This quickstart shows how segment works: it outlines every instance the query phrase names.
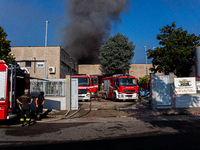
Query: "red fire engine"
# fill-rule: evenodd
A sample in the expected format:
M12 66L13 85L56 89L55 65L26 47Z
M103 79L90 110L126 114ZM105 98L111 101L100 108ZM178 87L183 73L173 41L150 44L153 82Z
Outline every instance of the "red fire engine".
M123 101L127 100L131 100L138 99L138 94L139 87L137 82L137 78L136 78L133 76L115 75L111 76L113 77L106 77L102 79L103 88L102 95L105 99L109 98L115 100L113 101L119 100L123 100Z
M82 75L78 74L76 75L71 75L71 78L78 78L78 100L90 100L90 77L84 74Z
M30 75L26 73L25 72L25 71L18 68L14 65L11 64L9 67L7 66L5 61L1 60L0 61L0 120L3 120L10 119L17 116L17 112L18 106L16 102L16 97L17 99L20 95L24 94L24 89L30 89L30 78L29 80Z
M102 78L102 75L90 75L90 90L91 98L99 98L98 91L100 90L100 86Z

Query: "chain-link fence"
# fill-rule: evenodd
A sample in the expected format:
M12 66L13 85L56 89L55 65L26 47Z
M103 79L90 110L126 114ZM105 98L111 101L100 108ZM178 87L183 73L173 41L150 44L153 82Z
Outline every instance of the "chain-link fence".
M44 95L47 96L65 96L66 94L66 80L64 79L48 79L48 81L32 79L30 81L30 93L32 96L36 96L40 94L41 91L44 91Z

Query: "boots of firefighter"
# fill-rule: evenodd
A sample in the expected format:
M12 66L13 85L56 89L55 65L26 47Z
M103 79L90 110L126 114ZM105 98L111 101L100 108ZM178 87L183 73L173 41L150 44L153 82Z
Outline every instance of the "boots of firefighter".
M43 113L41 111L40 114L40 120L42 117Z
M27 126L30 126L30 118L26 118Z
M20 123L23 128L24 125L24 118L20 118Z

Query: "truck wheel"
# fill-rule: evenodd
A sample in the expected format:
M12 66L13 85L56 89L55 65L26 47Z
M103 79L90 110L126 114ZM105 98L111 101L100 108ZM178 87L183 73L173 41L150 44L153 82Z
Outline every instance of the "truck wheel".
M113 96L113 101L116 102L117 101L116 97L116 93L114 93Z

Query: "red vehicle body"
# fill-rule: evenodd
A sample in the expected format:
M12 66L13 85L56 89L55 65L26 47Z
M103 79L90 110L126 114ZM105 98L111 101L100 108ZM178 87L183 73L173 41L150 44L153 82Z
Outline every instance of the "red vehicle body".
M91 98L99 98L98 91L100 90L100 86L102 79L102 75L90 75L90 90Z
M78 100L90 100L90 77L86 75L82 75L76 74L78 75L71 75L71 78L78 78Z
M19 109L19 108L16 102L16 97L17 99L20 95L24 94L24 89L30 89L30 78L29 80L30 75L25 73L24 70L19 69L12 65L9 67L7 66L5 61L1 60L0 61L0 120L4 120L12 118L17 116L17 109Z
M120 100L124 100L122 101L129 100L137 100L138 98L138 92L139 88L137 80L138 79L133 76L115 75L111 76L113 77L106 77L102 79L103 88L102 95L105 99L109 98L115 100L113 101Z

